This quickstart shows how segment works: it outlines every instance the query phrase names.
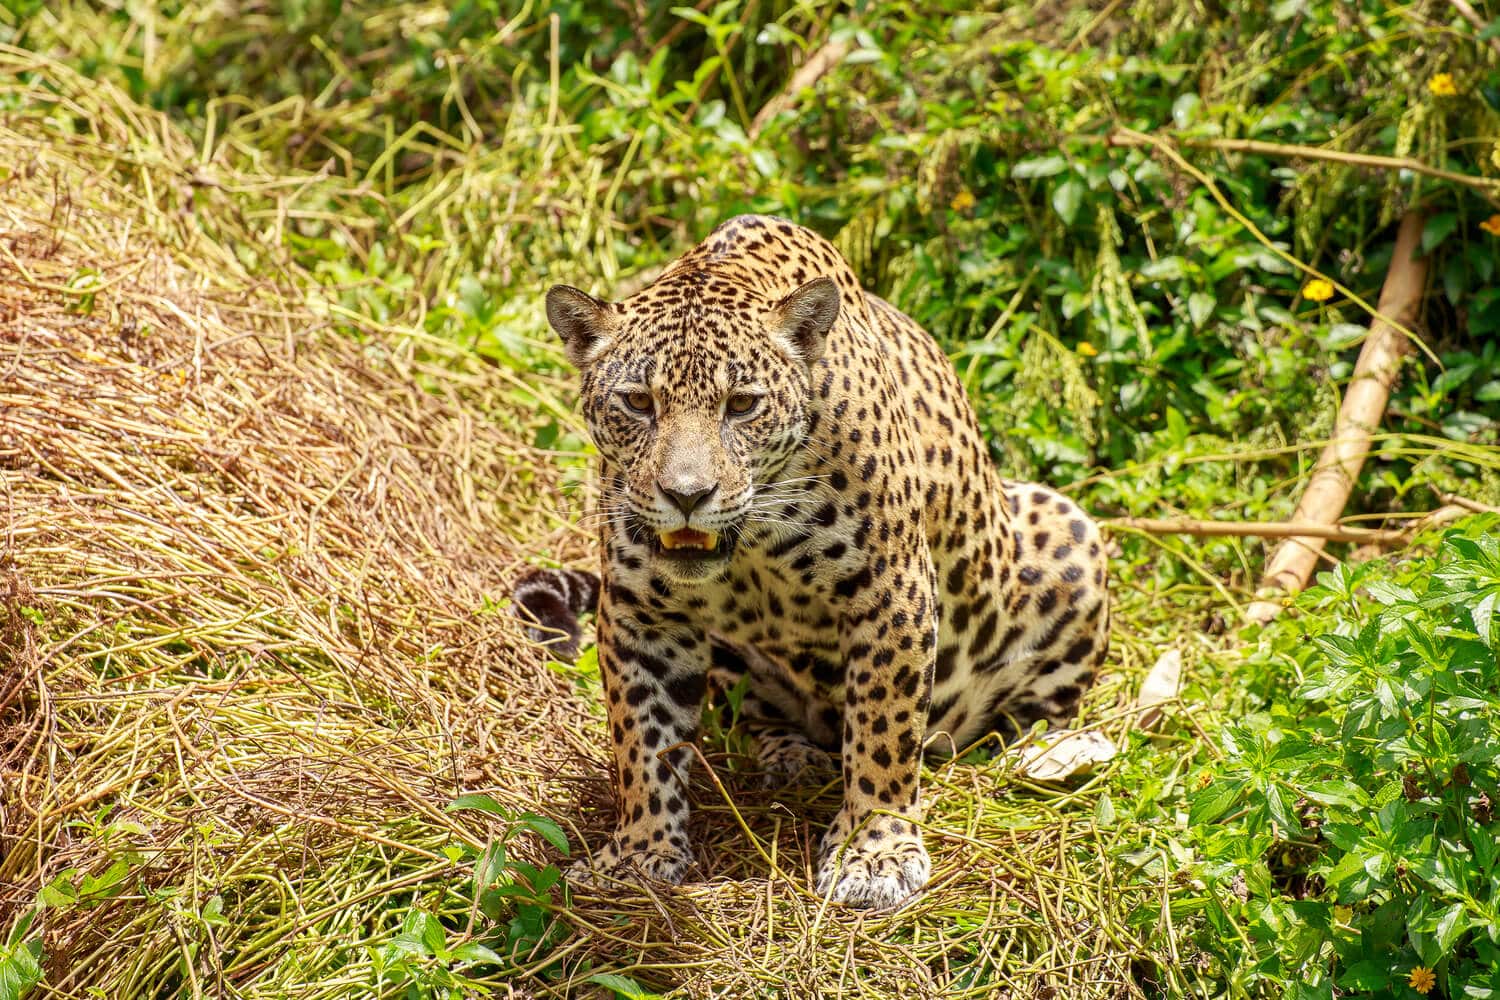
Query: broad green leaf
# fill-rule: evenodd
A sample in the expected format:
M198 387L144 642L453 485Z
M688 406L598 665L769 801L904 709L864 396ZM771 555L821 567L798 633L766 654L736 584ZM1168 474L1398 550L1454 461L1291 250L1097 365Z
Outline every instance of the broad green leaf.
M421 930L421 940L432 955L440 955L446 951L446 933L441 923L430 914L422 913Z
M222 895L216 894L208 899L200 913L200 918L207 926L227 926L229 922L223 913L224 899Z
M599 973L590 977L588 981L611 990L620 998L624 1000L657 1000L657 995L648 991L633 979L626 976L609 973Z
M1049 156L1022 160L1015 163L1012 167L1010 173L1011 177L1019 179L1040 178L1053 176L1064 171L1067 166L1067 161L1060 155L1053 154Z
M570 852L568 838L560 825L551 819L534 814L527 813L521 816L518 821L519 825L535 832L561 853L567 856Z
M1351 966L1336 978L1339 987L1348 990L1373 991L1391 986L1397 980L1397 972L1392 967L1391 959L1367 959Z
M1070 225L1074 222L1086 191L1086 187L1083 181L1075 177L1064 181L1052 192L1051 205L1066 225Z
M1435 927L1436 939L1439 950L1444 953L1450 952L1454 944L1471 925L1464 903L1456 903L1451 906L1439 917Z
M1094 812L1094 822L1097 827L1106 828L1114 825L1116 818L1116 814L1111 797L1106 791L1097 802Z
M1421 237L1421 249L1424 254L1429 253L1439 245L1458 227L1458 214L1451 212L1435 214L1426 221Z
M33 941L0 949L0 1000L23 1000L42 979L40 941Z
M1302 793L1315 802L1326 805L1357 807L1366 807L1369 803L1369 796L1360 786L1349 780L1329 780L1313 783L1302 788Z
M1480 640L1488 646L1492 646L1493 622L1497 603L1500 599L1500 589L1491 592L1474 605L1470 613L1477 634Z
M1194 292L1188 297L1187 306L1190 320L1195 329L1203 327L1211 317L1217 304L1217 300L1214 295L1203 292Z
M1244 781L1216 779L1213 783L1194 795L1189 813L1189 822L1193 825L1209 823L1218 818L1239 800L1244 786Z
M451 957L457 961L484 962L500 965L504 964L504 959L489 947L476 942L471 942L454 949Z
M510 812L489 794L481 793L470 793L459 796L446 806L444 810L449 812L470 809L490 813L506 819L510 818Z
M1266 787L1266 799L1268 808L1272 818L1279 826L1283 837L1289 837L1302 831L1302 825L1293 807L1293 803L1279 784L1273 783Z

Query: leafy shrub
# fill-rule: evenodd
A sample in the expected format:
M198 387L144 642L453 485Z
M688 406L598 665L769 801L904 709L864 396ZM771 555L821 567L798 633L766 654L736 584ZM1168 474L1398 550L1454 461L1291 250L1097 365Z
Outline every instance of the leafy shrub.
M1393 566L1379 561L1325 573L1299 602L1306 614L1271 627L1245 667L1248 676L1269 680L1269 705L1217 734L1223 757L1200 773L1189 820L1211 888L1205 946L1242 985L1267 980L1304 997L1409 995L1413 968L1433 971L1440 992L1450 997L1489 997L1500 989L1500 833L1492 815L1500 774L1500 615L1500 519L1488 515L1447 533L1432 556Z

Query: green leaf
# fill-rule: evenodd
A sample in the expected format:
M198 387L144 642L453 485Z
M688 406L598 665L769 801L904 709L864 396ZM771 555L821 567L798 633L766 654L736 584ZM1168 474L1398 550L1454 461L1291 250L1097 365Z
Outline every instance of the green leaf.
M1214 295L1203 292L1194 292L1188 297L1187 304L1189 318L1195 329L1202 328L1210 319L1217 304L1217 300Z
M1500 598L1500 589L1491 592L1475 604L1469 611L1477 634L1480 640L1488 646L1492 646L1492 628L1497 602Z
M1137 272L1143 278L1154 281L1174 280L1182 277L1185 272L1184 260L1178 255L1169 255L1142 265Z
M1208 823L1219 817L1238 801L1244 787L1244 781L1216 779L1213 783L1193 796L1189 814L1189 822L1193 825Z
M1060 155L1055 154L1050 156L1028 159L1016 162L1011 168L1010 177L1019 179L1040 178L1053 176L1062 172L1067 168L1067 161Z
M657 995L649 992L634 980L626 976L609 973L599 973L590 977L588 981L611 990L619 997L625 1000L657 1000Z
M1435 927L1437 945L1440 952L1446 953L1451 951L1454 944L1471 926L1464 903L1454 903L1439 918Z
M1392 968L1391 961L1387 959L1370 959L1354 964L1336 979L1338 986L1346 990L1374 991L1389 986L1395 979L1396 973Z
M64 907L77 902L78 894L71 880L78 874L77 869L70 868L60 873L41 889L38 899L41 905L51 907Z
M506 867L507 855L504 842L499 840L492 840L478 858L475 865L475 882L477 887L482 889L493 884L501 878Z
M450 812L468 809L476 810L496 815L506 819L510 818L510 812L490 795L483 793L470 793L459 796L446 806L444 810Z
M504 965L504 959L491 948L476 942L470 942L455 949L452 953L452 959L460 961L478 962L482 961L497 965Z
M1074 222L1086 191L1086 187L1082 180L1075 177L1064 181L1053 191L1051 201L1052 206L1064 223L1070 225Z
M1367 855L1357 852L1351 852L1341 857L1326 874L1325 879L1341 901L1354 901L1363 895L1371 877L1366 870Z
M1193 123L1197 116L1197 112L1202 102L1200 97L1194 93L1185 93L1178 96L1172 104L1171 114L1175 127L1179 129L1185 129Z
M1424 254L1429 253L1439 245L1458 227L1458 214L1451 212L1436 214L1427 220L1421 236L1421 247Z
M117 857L100 875L85 874L79 887L78 896L81 900L112 898L119 895L125 888L124 884L131 871L130 859Z
M200 918L207 926L227 926L229 922L223 912L224 900L222 895L216 893L207 900L200 914Z
M1110 795L1106 791L1101 797L1096 805L1094 812L1094 822L1097 827L1106 828L1114 825L1116 818L1116 813Z
M1349 780L1330 780L1313 783L1302 788L1302 793L1308 798L1320 804L1363 808L1369 806L1369 797L1362 787Z
M40 959L42 954L40 941L32 941L0 949L0 1000L19 1000L29 994L42 978Z
M425 913L421 913L421 939L431 955L438 955L444 953L446 949L446 933L441 923L432 915Z
M1272 819L1281 827L1281 836L1286 837L1294 835L1302 830L1302 824L1284 790L1279 784L1272 783L1266 787L1266 800Z
M560 825L553 820L534 814L527 813L521 816L518 821L519 825L535 832L560 852L567 856L570 852L568 838Z

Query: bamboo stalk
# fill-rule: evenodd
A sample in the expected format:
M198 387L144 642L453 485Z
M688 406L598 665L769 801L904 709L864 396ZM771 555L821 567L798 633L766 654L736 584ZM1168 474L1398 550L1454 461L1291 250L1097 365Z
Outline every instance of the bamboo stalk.
M1292 518L1293 523L1309 522L1330 525L1340 516L1371 445L1371 435L1379 425L1409 343L1396 326L1410 326L1418 315L1427 272L1427 258L1418 254L1424 218L1419 210L1409 210L1402 220L1388 273L1380 294L1377 318L1372 322L1343 401L1332 438L1324 450ZM1245 613L1251 621L1266 622L1278 614L1282 605L1272 598L1279 593L1293 593L1305 587L1328 538L1301 535L1284 539L1267 562L1259 597Z

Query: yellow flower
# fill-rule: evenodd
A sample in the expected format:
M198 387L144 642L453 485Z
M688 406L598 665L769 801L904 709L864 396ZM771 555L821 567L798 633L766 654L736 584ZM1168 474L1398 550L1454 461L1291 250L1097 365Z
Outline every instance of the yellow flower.
M950 207L954 212L959 213L965 212L973 208L976 203L976 198L967 188L963 188L955 195L950 203Z
M1303 288L1301 294L1303 298L1316 302L1324 302L1333 297L1335 289L1332 283L1324 279L1319 278L1309 281Z
M1099 353L1097 348L1086 340L1078 344L1076 350L1079 355L1086 357L1096 357Z
M1494 214L1480 224L1479 228L1488 233L1495 236L1500 236L1500 214Z
M1431 991L1436 982L1436 978L1431 969L1423 966L1418 966L1409 971L1408 984L1411 988L1424 995Z
M1428 83L1428 89L1433 96L1444 97L1456 96L1458 90L1453 75L1448 72L1438 73L1431 77Z

